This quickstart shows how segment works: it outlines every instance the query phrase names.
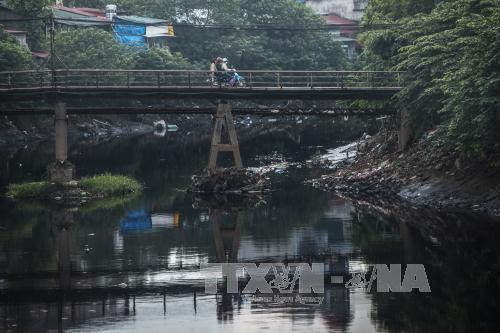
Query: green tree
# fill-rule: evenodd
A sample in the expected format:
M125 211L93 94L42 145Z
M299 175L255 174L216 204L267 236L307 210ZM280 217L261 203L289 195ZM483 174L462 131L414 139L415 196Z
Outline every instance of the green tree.
M85 29L78 29L61 32L56 35L55 42L55 52L58 58L56 64L62 68L87 69L98 68L121 69L133 68L135 64L136 51L132 48L121 44L117 42L112 34L101 29L95 28L87 28Z
M431 10L417 6L405 16L396 17L387 10L394 1L388 0L374 0L369 9L367 19L378 23L388 19L396 25L382 31L369 32L364 37L365 45L364 60L368 66L375 66L381 69L394 69L406 72L406 86L398 95L396 101L399 109L409 114L412 126L418 134L434 125L447 124L451 149L457 146L464 155L471 157L480 157L495 162L500 154L499 110L500 106L500 32L497 25L500 20L500 2L492 0L470 0L442 1ZM389 6L381 6L384 2Z
M372 0L369 3L363 19L362 24L366 27L381 25L394 25L396 28L378 29L368 30L368 32L361 35L360 40L364 46L363 52L360 58L361 65L366 69L375 70L386 70L397 64L393 58L397 53L398 49L402 46L402 41L399 35L396 27L400 24L402 20L415 17L419 15L429 13L435 6L438 1L434 0Z
M242 69L316 69L343 68L346 64L345 56L339 44L335 43L328 32L308 31L208 29L204 29L181 26L175 26L177 38L170 41L171 49L180 53L201 68L207 68L212 56L227 56L232 64ZM189 1L169 0L122 0L117 2L119 10L125 10L135 14L162 18L175 23L240 25L259 24L313 25L324 23L321 17L307 7L292 0L265 0L261 1L241 0L193 0Z
M400 19L423 13L430 13L440 1L434 0L371 0L368 5L363 21L370 24L379 23L377 24L384 23L394 22Z
M115 2L114 1L94 0L73 0L71 1L67 1L66 0L65 5L71 7L79 7L98 8L104 8L106 4L110 4Z
M153 48L148 50L144 50L141 52L137 53L135 60L135 69L154 70L183 69L192 68L192 65L179 53L173 53L167 48Z

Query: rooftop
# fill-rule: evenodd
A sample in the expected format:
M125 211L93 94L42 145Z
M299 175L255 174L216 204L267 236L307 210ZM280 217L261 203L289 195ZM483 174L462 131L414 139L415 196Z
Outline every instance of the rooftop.
M143 25L147 25L164 24L169 23L166 20L153 18L136 16L132 15L134 16L116 16L115 19L132 23L135 23Z
M60 6L53 6L52 10L57 23L66 25L81 26L99 26L107 24L107 19L103 16L96 16L100 14L97 10L86 8L71 8Z
M53 8L61 10L67 12L79 15L91 17L105 18L105 11L100 9L92 8L81 7L79 8L73 8L61 6L54 6Z
M356 25L359 23L356 21L344 18L336 14L324 14L326 15L321 15L324 17L327 24L339 24L348 25Z

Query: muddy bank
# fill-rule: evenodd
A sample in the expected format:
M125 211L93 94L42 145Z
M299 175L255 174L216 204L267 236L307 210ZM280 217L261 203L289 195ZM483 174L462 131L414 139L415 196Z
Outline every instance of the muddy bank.
M397 152L397 138L395 134L384 132L373 137L365 136L356 144L347 146L336 151L333 158L326 156L318 159L318 163L331 169L331 172L309 182L316 187L345 194L352 197L379 196L397 197L419 205L442 209L455 208L480 212L495 216L500 216L500 170L491 168L484 163L467 161L455 149L451 149L439 129L427 133L404 153Z

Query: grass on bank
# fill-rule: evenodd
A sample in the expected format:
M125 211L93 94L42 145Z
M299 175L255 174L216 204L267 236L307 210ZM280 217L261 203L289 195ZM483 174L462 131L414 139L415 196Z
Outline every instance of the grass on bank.
M78 183L77 188L88 193L92 197L105 197L120 196L135 193L140 193L142 190L142 185L136 180L127 176L106 174L82 178ZM38 198L39 199L45 199L52 193L59 191L64 192L65 189L72 189L63 185L56 185L46 181L41 182L34 182L18 184L12 184L8 186L6 196L14 200Z
M107 197L119 195L123 195L133 193L137 193L142 190L142 186L139 182L132 178L126 176L118 175L105 174L82 178L79 182L80 188L93 194L98 194Z
M50 189L50 183L43 181L41 182L34 182L18 184L12 184L8 186L6 196L12 199L29 199L33 198L42 197L49 193Z

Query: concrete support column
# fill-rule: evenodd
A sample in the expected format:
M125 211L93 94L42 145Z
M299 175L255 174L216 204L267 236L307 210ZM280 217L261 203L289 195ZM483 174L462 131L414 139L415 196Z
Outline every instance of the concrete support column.
M49 177L50 181L58 183L65 183L73 180L74 167L68 160L68 118L65 103L59 102L55 104L55 119L54 123L55 131L55 162L49 168Z
M60 163L64 163L68 157L68 120L65 103L56 103L55 108L55 147L56 161Z

